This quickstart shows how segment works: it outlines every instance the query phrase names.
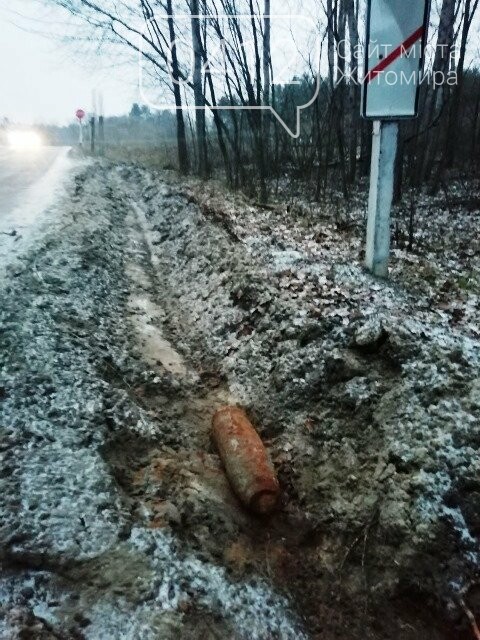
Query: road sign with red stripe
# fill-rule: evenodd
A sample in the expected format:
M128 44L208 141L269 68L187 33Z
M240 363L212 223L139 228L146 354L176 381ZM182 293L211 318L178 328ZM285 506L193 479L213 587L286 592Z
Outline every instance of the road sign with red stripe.
M362 86L362 114L365 118L380 119L395 119L416 117L417 111L419 82L423 61L429 14L429 0L368 0L364 79Z

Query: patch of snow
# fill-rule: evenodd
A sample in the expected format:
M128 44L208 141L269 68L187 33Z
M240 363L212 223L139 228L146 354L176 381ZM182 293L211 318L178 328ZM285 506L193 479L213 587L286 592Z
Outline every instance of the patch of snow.
M28 188L20 203L11 211L3 212L0 218L0 235L3 239L0 243L0 260L8 257L19 249L19 242L21 242L21 249L25 250L27 242L34 236L34 231L40 224L47 223L54 213L48 211L49 207L65 193L65 180L77 162L71 159L68 154L69 146L58 149L58 154L44 174ZM16 231L16 236L11 237L3 234L9 234Z
M252 640L266 640L273 637L279 637L283 640L302 640L305 636L291 614L289 601L284 597L279 595L261 580L235 583L228 579L225 569L199 559L190 554L183 557L177 552L172 537L160 531L149 532L144 529L134 528L131 535L132 542L137 548L148 549L154 542L153 561L157 576L156 593L156 601L163 611L177 610L181 604L189 601L221 616L232 624L241 637Z

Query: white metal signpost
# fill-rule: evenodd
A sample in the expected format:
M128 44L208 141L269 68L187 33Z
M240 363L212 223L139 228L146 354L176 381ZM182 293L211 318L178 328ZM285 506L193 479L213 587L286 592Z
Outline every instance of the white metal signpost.
M367 231L366 266L375 275L383 277L388 276L388 263L390 247L390 215L393 193L394 169L398 131L398 120L417 116L419 82L429 15L429 0L368 0L364 79L362 86L362 117L373 120L373 133Z

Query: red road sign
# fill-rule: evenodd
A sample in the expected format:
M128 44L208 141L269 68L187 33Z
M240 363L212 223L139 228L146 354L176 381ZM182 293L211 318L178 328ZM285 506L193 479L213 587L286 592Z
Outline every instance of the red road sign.
M423 37L424 31L424 26L422 25L413 33L399 46L395 49L387 56L380 61L376 66L369 70L364 81L366 84L372 80L397 59L399 56L407 54L410 49L417 41Z
M85 117L85 112L83 109L79 108L80 109L77 109L75 114L78 119L81 120Z

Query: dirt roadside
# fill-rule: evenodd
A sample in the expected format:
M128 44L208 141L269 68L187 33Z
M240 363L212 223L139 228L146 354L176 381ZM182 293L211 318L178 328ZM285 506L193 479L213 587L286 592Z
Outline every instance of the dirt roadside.
M467 326L454 327L426 303L422 292L408 293L400 278L387 285L369 279L352 257L352 237L336 235L327 224L298 215L293 236L286 219L274 211L247 210L237 202L232 215L191 188L138 168L96 164L81 170L72 186L72 197L61 204L57 223L36 246L8 266L9 278L2 283L1 342L2 557L0 635L6 638L353 638L472 638L470 625L459 603L463 599L474 612L479 608L477 586L480 491L477 449L480 438L480 344ZM227 401L244 406L270 448L283 486L283 508L268 521L246 514L233 497L207 433L214 408ZM341 254L333 261L329 245L336 244Z

